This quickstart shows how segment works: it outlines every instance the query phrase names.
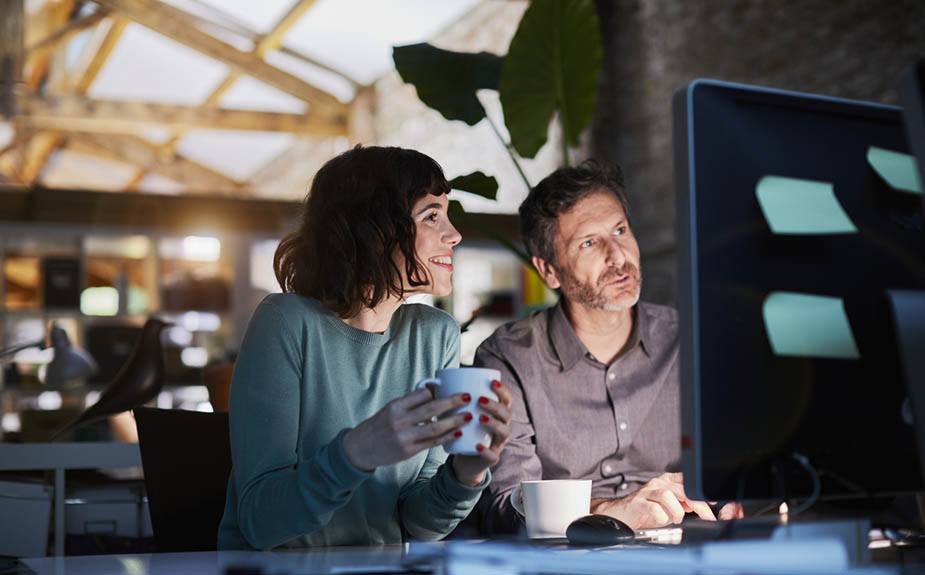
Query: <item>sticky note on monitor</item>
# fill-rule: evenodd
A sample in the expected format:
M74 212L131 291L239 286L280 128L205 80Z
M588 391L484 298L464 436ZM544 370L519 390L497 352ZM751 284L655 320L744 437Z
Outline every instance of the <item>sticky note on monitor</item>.
M897 190L914 194L923 194L923 187L919 177L915 156L872 146L868 148L867 159L870 165L890 186Z
M839 298L791 292L771 292L763 303L763 314L765 327L774 355L842 359L859 359L859 352L845 310L843 300Z
M841 205L834 193L832 183L801 179L776 176L763 176L756 185L756 196L766 220L773 233L794 235L827 234L843 234L856 233L857 229Z

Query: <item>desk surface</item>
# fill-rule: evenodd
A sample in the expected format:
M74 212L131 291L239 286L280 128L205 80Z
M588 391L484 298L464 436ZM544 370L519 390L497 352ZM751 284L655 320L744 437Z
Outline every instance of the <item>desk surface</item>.
M0 442L0 471L16 470L75 469L113 468L141 466L141 459L138 444L134 443L108 442L52 442L30 443L12 443Z
M266 574L288 573L294 575L304 573L400 573L405 555L404 546L389 546L380 548L357 548L307 551L303 552L265 552L233 551L94 556L58 557L27 559L23 561L29 570L22 570L21 574L50 575L201 575L224 574L228 568L256 567Z
M270 575L392 573L407 573L416 566L415 572L504 574L531 573L557 573L577 575L601 575L626 572L688 574L711 572L778 575L782 573L807 574L899 575L899 566L883 565L850 566L838 543L830 539L793 541L727 542L692 546L660 547L640 546L599 549L581 549L510 543L472 542L431 543L365 548L335 548L287 552L255 552L237 551L39 558L24 560L18 575L162 575L170 574L223 575L230 568L251 568L249 572Z

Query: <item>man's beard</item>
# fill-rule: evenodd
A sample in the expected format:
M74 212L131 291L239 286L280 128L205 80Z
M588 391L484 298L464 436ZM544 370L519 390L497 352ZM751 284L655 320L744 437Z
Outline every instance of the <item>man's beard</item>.
M610 311L622 311L630 308L638 302L641 290L641 274L639 268L628 262L621 268L610 268L602 274L594 285L580 281L571 274L571 270L563 270L562 279L562 290L569 302L583 305L589 308ZM609 289L608 283L624 275L629 275L628 283L615 295L606 295L605 290Z

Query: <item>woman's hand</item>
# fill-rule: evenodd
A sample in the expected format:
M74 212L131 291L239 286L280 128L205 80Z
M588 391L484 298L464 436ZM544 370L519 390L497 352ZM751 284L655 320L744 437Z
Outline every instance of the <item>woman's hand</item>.
M396 463L407 459L421 451L450 441L460 433L459 428L472 418L471 414L463 413L435 421L431 419L471 402L470 394L457 394L448 398L435 400L430 390L425 388L391 401L377 413L346 433L343 439L343 446L349 460L357 467L364 470L371 470L377 467Z
M511 431L511 414L512 396L500 381L494 380L491 386L499 398L497 402L483 396L477 399L479 408L486 413L480 415L480 423L492 433L492 442L490 446L478 445L479 455L472 456L454 455L452 459L453 468L457 478L460 482L475 486L484 481L485 471L499 460L501 452L509 439Z

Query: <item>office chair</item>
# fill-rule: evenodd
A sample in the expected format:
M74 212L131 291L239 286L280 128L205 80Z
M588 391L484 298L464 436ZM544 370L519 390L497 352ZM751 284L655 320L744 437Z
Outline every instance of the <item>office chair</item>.
M140 407L133 409L137 424L144 476L156 546L159 552L205 551L216 549L218 527L224 510L227 484L231 469L231 459L227 413L207 413L179 410L166 410Z

